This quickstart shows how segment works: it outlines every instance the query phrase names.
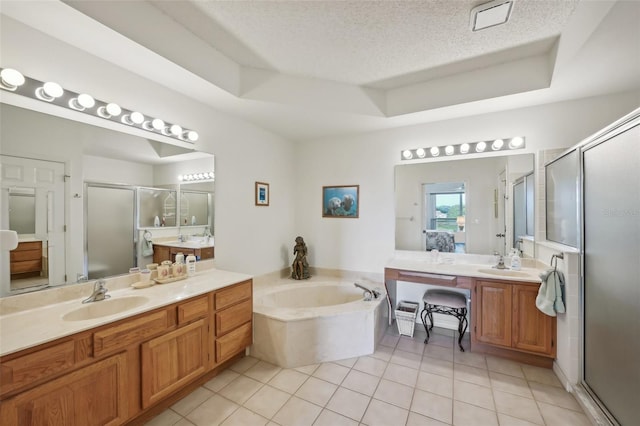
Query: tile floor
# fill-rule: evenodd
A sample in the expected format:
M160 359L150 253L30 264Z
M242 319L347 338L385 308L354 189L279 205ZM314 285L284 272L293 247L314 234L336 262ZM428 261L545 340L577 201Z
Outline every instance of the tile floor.
M388 329L375 353L369 356L289 369L284 369L249 356L242 359L149 422L148 426L281 425L347 426L352 425L384 426L451 425L544 425L549 426L592 425L573 396L565 391L551 370L534 367L495 357L460 351L449 330L438 330L427 345L423 344L425 333L417 327L414 338L398 336L395 325Z

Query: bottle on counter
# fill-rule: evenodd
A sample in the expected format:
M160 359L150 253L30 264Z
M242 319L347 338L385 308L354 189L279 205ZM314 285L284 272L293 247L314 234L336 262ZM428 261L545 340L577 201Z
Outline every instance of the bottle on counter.
M191 276L195 275L196 269L196 257L192 254L187 256L186 260L187 276Z

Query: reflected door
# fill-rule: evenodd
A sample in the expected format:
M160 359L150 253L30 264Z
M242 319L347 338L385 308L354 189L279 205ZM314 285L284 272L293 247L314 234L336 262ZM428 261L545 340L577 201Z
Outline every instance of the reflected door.
M93 184L86 184L86 205L85 239L86 245L86 266L89 279L93 279L127 273L136 264L135 251L135 192L133 188L128 187Z

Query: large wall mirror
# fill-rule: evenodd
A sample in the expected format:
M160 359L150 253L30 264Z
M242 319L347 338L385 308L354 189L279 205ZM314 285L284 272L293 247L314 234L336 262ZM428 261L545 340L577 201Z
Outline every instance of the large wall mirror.
M513 225L525 222L525 235L529 230L533 236L533 216L520 218L521 213L533 215L533 192L524 191L525 201L530 199L530 205L524 204L515 209L512 201L521 189L515 185L522 181L530 183L529 189L533 191L534 154L522 154L493 157L397 165L395 169L395 210L396 214L395 241L396 250L426 251L436 249L442 252L452 252L478 254L507 253L521 236L516 234L523 231Z
M0 158L2 165L0 176L0 228L17 230L19 237L19 254L13 251L4 259L0 296L13 295L57 285L77 283L89 279L126 273L131 266L144 266L152 261L152 256L143 249L143 238L173 240L179 235L193 236L214 234L214 179L193 183L182 182L178 176L214 171L214 158L212 154L192 150L2 103L0 107ZM184 217L180 216L180 199L187 200L189 207ZM11 271L4 271L6 263Z

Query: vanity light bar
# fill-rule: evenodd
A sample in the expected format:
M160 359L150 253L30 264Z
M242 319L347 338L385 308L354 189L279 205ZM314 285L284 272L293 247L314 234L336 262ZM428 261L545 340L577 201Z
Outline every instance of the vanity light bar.
M178 180L183 181L210 181L214 180L215 176L213 171L208 172L190 173L188 174L178 175Z
M490 141L483 141L453 145L437 146L426 148L408 149L401 151L401 161L461 155L517 150L525 148L525 137L515 137L506 139L498 139Z
M137 111L124 109L115 103L105 102L95 99L91 95L84 93L77 93L64 89L58 84L54 82L42 82L25 76L15 69L3 68L0 71L0 88L30 98L53 104L65 108L99 117L103 119L133 127L153 133L158 134L185 142L194 143L200 138L195 130L184 129L181 125L168 123L160 119L147 116Z

